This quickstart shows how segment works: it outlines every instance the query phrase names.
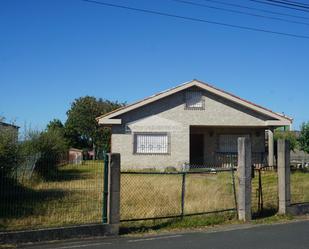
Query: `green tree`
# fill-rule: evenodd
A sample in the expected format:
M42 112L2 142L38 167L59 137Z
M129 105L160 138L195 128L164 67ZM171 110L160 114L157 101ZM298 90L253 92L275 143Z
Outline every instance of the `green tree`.
M279 139L284 139L290 142L290 149L293 150L297 148L298 147L298 143L297 138L294 132L290 131L283 131L279 129L277 129L276 131L275 129L274 137L275 141Z
M99 99L90 96L86 96L75 99L70 108L67 112L67 120L65 124L65 133L68 140L70 146L82 149L86 148L93 149L93 148L103 150L101 149L109 150L109 140L110 134L109 129L104 128L98 125L96 118L101 115L109 112L124 105L117 102L113 102L108 100Z
M54 130L58 129L59 130L63 130L64 128L64 126L62 122L58 119L54 119L48 123L47 126L46 130L48 131L50 130Z
M308 153L309 153L309 122L308 122L301 124L301 130L300 135L298 141L299 141L300 149Z

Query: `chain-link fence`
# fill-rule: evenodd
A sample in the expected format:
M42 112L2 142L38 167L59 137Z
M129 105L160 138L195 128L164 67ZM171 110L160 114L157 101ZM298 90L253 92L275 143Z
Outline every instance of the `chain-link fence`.
M309 203L309 170L303 169L293 169L291 172L291 179L290 177L291 185L291 202L292 204L305 203Z
M101 222L102 218L103 175L104 166L102 161L82 161L73 163L69 163L62 160L59 165L59 160L52 159L41 161L37 157L30 160L25 160L9 175L0 175L0 231L59 226L74 224L81 224Z
M206 169L202 172L121 172L121 221L128 221L152 219L179 217L189 215L193 215L219 212L236 210L236 199L234 173L234 169Z
M278 211L278 176L276 171L271 167L262 167L260 168L254 168L253 172L252 185L252 208L253 216L262 216L274 214Z

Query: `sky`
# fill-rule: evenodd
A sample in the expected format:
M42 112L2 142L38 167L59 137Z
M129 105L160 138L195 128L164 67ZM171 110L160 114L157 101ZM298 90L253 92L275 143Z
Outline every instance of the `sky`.
M201 80L277 112L283 113L294 118L293 128L298 130L302 122L309 121L309 103L308 99L309 87L309 39L305 39L244 30L216 25L110 7L78 0L0 0L0 116L4 116L8 122L13 122L22 127L31 127L35 129L43 129L50 120L57 118L65 122L66 112L75 98L88 95L116 101L130 103L193 79ZM226 12L195 5L191 5L171 0L101 0L105 2L217 22L309 36L309 12L300 12L257 3L248 0L220 1L304 17L296 18L265 13L223 5L205 0L187 0L192 2L308 23L298 24Z

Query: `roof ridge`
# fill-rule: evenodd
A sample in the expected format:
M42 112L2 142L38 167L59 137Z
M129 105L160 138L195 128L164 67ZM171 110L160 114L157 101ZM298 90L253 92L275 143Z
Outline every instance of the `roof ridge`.
M184 86L189 85L196 82L200 84L202 84L222 93L230 96L246 103L250 105L252 105L256 107L271 113L275 115L291 121L294 119L280 113L275 112L269 109L242 98L231 93L216 87L215 86L200 80L196 79L192 79L191 81L188 81L171 88L165 90L142 99L125 106L116 109L108 113L102 115L96 118L97 122L100 119L105 117L122 110L138 104L140 103L168 92Z

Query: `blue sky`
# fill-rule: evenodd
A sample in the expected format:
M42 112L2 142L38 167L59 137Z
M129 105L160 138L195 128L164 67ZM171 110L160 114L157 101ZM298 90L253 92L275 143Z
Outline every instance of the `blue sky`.
M0 108L0 115L6 117L8 121L15 120L17 125L43 129L48 122L54 118L66 119L66 112L75 98L88 95L129 103L195 78L205 81L232 93L278 112L282 112L294 118L294 128L298 129L301 123L309 120L308 96L309 90L309 39L301 39L235 29L153 15L97 5L77 0L0 0L0 83L1 87ZM300 25L225 12L211 9L188 5L170 0L158 0L154 1L142 0L105 0L108 2L215 21L305 35L309 35L309 19L292 19L307 22L308 25ZM301 16L309 18L309 13L287 10L259 4L244 0L235 0L234 3ZM193 1L219 7L229 7L200 0Z

